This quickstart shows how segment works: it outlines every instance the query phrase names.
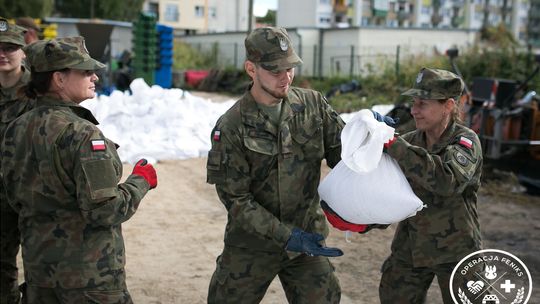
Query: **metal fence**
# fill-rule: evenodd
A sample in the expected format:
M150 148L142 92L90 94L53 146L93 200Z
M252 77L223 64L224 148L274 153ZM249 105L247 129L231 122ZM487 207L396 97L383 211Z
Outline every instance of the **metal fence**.
M400 58L413 54L421 54L432 55L433 51L428 47L417 47L413 50L407 47L396 46L388 47L359 47L355 45L349 45L342 47L324 47L322 48L318 45L294 45L295 49L298 54L303 60L303 64L297 68L296 74L304 76L325 77L346 77L363 76L379 72L389 68L399 68ZM212 64L216 67L223 68L232 67L238 69L243 69L243 65L245 58L245 51L243 43L191 43L190 45L200 53L211 58Z

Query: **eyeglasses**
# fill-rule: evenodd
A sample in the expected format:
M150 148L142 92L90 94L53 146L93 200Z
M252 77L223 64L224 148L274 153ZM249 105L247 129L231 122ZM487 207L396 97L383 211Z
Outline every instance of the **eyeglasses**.
M12 53L22 48L21 47L21 46L13 44L6 44L8 45L4 45L0 46L0 52L7 53Z

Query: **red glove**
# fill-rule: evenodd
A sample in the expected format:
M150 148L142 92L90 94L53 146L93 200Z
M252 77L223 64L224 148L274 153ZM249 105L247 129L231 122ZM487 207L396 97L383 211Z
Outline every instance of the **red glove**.
M134 167L132 174L137 175L142 177L147 181L150 186L150 189L156 188L157 184L157 176L156 172L154 168L151 164L148 163L146 159L142 159L138 161Z
M386 143L384 143L384 149L388 149L397 139L397 138L395 135L393 138Z
M367 225L361 224L355 224L348 222L340 217L329 208L324 201L320 203L323 207L322 209L331 225L336 228L343 231L362 232L366 231Z

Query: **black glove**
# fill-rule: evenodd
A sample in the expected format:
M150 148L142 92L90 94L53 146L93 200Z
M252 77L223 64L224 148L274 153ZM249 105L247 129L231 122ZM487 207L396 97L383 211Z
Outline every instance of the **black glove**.
M342 256L343 252L337 248L331 248L322 246L319 242L325 239L323 236L319 234L308 233L297 228L293 228L291 235L286 245L286 250L296 252L301 252L311 256L320 256L333 257Z
M381 115L381 114L375 111L371 110L374 116L377 121L386 123L387 125L391 127L395 127L398 123L399 122L399 118L393 119L392 117L388 116Z
M389 227L391 225L387 224L368 224L366 229L363 231L357 233L364 234L368 232L373 229L385 229Z

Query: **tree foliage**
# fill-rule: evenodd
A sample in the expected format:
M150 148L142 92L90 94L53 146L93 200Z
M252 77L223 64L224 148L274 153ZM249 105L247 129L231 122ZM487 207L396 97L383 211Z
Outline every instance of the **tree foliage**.
M92 18L107 19L125 21L131 21L135 19L140 11L141 11L144 0L116 0L112 1L108 0L80 0L76 1L64 0L57 0L55 3L55 11L60 17L75 18Z
M35 18L42 18L50 16L53 12L54 0L21 0L17 1L9 0L0 0L0 16L8 18L13 18L25 16L29 16Z
M271 25L276 25L276 10L267 10L267 12L265 16L263 17L257 17L256 20L259 24L260 23Z
M29 16L35 18L41 18L55 16L69 18L90 18L107 19L123 21L133 21L142 9L143 0L42 0L20 0L16 1L10 0L0 0L0 13L3 17L10 18L14 18L24 16Z

